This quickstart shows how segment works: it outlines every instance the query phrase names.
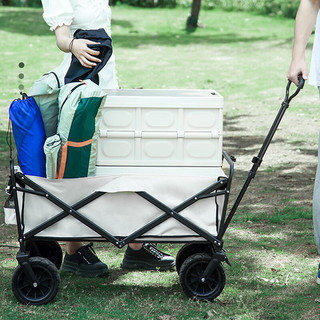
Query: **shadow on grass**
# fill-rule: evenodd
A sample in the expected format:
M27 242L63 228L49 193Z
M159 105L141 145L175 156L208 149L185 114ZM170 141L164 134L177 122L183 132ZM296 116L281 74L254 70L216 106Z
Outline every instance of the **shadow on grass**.
M247 190L245 195L240 204L238 211L243 209L251 215L264 213L272 215L276 211L280 211L287 206L298 206L307 209L311 207L313 192L313 186L316 168L312 165L305 165L302 169L300 163L295 163L291 158L291 161L282 166L276 167L268 167L262 166L258 171ZM232 188L230 196L229 205L232 205L235 199L248 176L250 170L253 164L248 161L246 170L235 169L235 176L232 183ZM300 165L299 171L294 169ZM233 155L237 158L237 154L230 153Z
M82 278L78 276L69 274L61 274L61 280L65 288L72 285L72 292L81 292L85 293L85 296L102 296L106 299L115 299L133 296L137 295L139 300L149 299L153 297L158 298L162 296L164 291L170 295L180 294L182 298L184 296L181 287L178 283L178 274L174 271L159 272L157 271L134 271L118 269L110 269L110 276L106 278ZM170 278L169 283L164 284L159 281L159 277L168 277L168 273ZM121 278L133 276L128 283L117 283L117 281L121 281ZM142 283L134 283L134 278L138 276L139 280L135 280ZM176 278L176 280L172 279L171 275ZM60 295L65 295L62 291Z
M43 11L42 9L10 8L6 8L4 9L0 7L0 30L1 30L15 34L23 34L33 36L46 36L50 35L54 36L54 32L50 31L48 26L43 19L42 15ZM123 28L131 28L133 27L132 23L128 20L119 20L115 19L112 23L113 25L117 25Z
M185 33L187 34L179 34L179 38L177 38L177 33L151 34L138 34L138 31L135 31L135 33L131 35L127 35L113 34L113 42L116 47L132 48L136 48L142 45L147 45L168 46L168 47L180 45L196 45L202 44L211 45L226 44L230 44L242 42L244 43L260 41L267 41L272 38L268 36L252 37L244 37L236 33L228 33L220 34L222 33L208 34L204 35Z
M63 286L55 301L60 304L60 299L65 304L74 304L74 294L80 293L76 300L85 308L91 303L91 299L100 298L99 303L104 305L106 301L115 305L122 301L127 301L122 312L130 312L132 316L135 311L152 305L152 312L156 313L160 311L162 307L167 308L171 306L173 312L184 312L178 307L182 302L189 312L211 309L219 310L221 314L230 315L230 310L243 303L242 297L250 306L250 310L259 309L260 319L300 319L300 315L304 314L305 310L301 309L301 304L308 304L309 300L317 297L314 284L309 281L305 281L298 283L292 283L290 277L286 283L286 274L281 275L280 283L273 283L267 279L277 278L280 274L265 275L261 270L254 257L247 257L242 261L237 261L231 269L225 264L227 276L225 289L215 302L209 303L204 302L200 304L192 301L186 297L176 280L171 279L172 284L163 285L155 280L149 284L117 284L114 280L124 275L123 271L111 270L113 276L108 279L81 279L77 277L62 277ZM151 273L145 272L145 279L153 278ZM230 294L230 292L238 292L239 294ZM292 308L282 307L292 305ZM258 278L252 275L259 275Z
M236 132L240 133L244 131L244 129L236 125L241 122L241 118L252 118L254 122L256 115L244 114L232 116L224 115L224 120L223 124L224 128L224 134L223 147L228 153L232 155L237 155L234 153L247 154L252 154L252 156L256 155L255 153L259 151L268 132L268 129L266 130L265 135L254 136L251 134L247 135L243 134L234 136L227 133L232 133ZM285 142L285 140L277 137L273 139L272 143L279 143L281 144ZM251 147L256 146L256 149Z
M1 30L15 34L23 34L33 36L42 36L55 35L49 29L48 25L44 21L42 17L42 9L35 9L13 8L6 8L1 10L0 11L0 30Z
M182 291L180 286L175 279L171 279L169 284L164 285L153 280L152 283L130 284L121 284L114 281L123 275L123 271L111 270L114 275L109 278L101 278L85 279L74 276L61 277L61 285L57 296L53 302L44 307L23 307L16 302L9 287L10 279L7 269L1 279L2 289L2 296L6 304L6 308L21 313L25 312L25 317L29 316L27 312L35 315L47 312L59 312L77 315L85 315L89 317L120 319L160 319L160 315L167 314L166 318L183 319L208 319L207 310L215 310L215 319L231 319L233 313L239 315L242 311L245 317L248 313L254 312L258 315L249 319L277 320L296 319L319 319L311 316L315 310L305 309L308 305L312 306L319 293L311 279L298 282L291 282L292 275L286 279L286 274L282 274L281 283L271 283L267 278L271 279L271 275L265 275L257 265L254 256L244 260L236 262L232 268L225 265L227 277L225 289L219 297L212 303L198 303L187 298ZM153 274L144 272L145 279L151 279ZM275 279L279 274L274 274Z
M190 33L186 30L184 34L180 34L181 29L176 31L179 33L179 38L176 37L177 33L160 33L155 35L142 33L135 29L133 24L128 20L120 20L114 19L112 22L113 27L117 25L129 30L129 35L114 34L113 37L114 44L118 47L131 48L135 48L141 45L156 45L169 46L199 44L229 44L241 42L247 43L259 41L264 41L271 40L271 36L263 36L245 37L235 32L233 33L222 33L214 30L212 34L200 35L196 33ZM49 28L42 18L42 9L8 8L0 10L0 30L16 34L21 34L33 36L54 36L54 33L49 30Z
M266 129L264 135L255 136L242 134L243 135L231 135L228 133L233 133L235 132L240 133L244 131L244 129L236 125L240 122L241 118L252 118L254 122L256 115L240 114L242 115L232 116L224 115L224 123L223 121L224 133L223 148L230 154L236 156L237 154L248 155L256 156L262 145L268 133L269 129ZM299 149L299 153L302 153L306 155L312 156L316 158L318 155L317 150L311 148L307 148L305 143L302 140L291 144L295 145L295 148ZM274 144L282 145L288 143L287 139L275 136L271 142L272 146ZM292 160L294 164L294 159L288 159L288 163Z

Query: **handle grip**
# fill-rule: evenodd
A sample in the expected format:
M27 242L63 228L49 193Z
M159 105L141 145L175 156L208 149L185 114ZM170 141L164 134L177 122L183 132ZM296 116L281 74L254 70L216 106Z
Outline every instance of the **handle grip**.
M286 89L286 95L284 101L282 102L288 106L290 102L300 91L304 87L305 81L302 76L301 73L298 77L299 83L295 92L290 96L289 97L290 91L290 87L292 83L291 79L290 81L289 79L288 82Z
M305 82L305 81L302 76L301 73L298 77L299 82L298 87L300 90L303 89Z

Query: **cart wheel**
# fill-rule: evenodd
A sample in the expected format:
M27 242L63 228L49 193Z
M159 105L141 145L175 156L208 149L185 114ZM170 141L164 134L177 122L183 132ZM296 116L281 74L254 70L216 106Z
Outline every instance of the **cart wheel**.
M211 301L218 297L223 290L225 283L226 278L224 270L220 262L217 267L212 274L204 283L201 280L202 275L212 258L209 254L194 254L188 258L182 265L180 270L179 277L180 282L182 289L187 296L195 300L207 300Z
M39 257L33 257L28 260L31 266L37 280L36 284L25 274L22 267L18 265L13 274L12 279L12 290L14 295L21 303L31 305L41 305L46 304L53 300L56 295L58 291L60 282L60 278L59 273L56 267L52 262L45 258Z
M34 257L37 256L41 257L46 258L52 262L56 265L57 269L60 269L60 267L62 263L63 254L60 246L57 241L45 241L29 240L27 241L26 242L26 251L30 251L30 257Z
M195 242L191 243L188 243L183 246L178 252L176 256L176 268L178 275L180 272L180 270L183 263L188 257L197 253L205 253L209 254L209 255L213 253L213 249L211 245L209 243L205 242Z

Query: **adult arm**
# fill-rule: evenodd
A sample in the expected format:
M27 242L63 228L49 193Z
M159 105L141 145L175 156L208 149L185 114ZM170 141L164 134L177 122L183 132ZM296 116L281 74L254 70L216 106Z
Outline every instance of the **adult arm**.
M91 68L101 61L95 56L99 55L99 52L90 49L87 45L90 44L94 44L95 42L83 39L75 39L73 40L70 36L70 26L74 18L74 12L69 0L41 0L42 2L44 12L43 17L46 22L50 27L50 30L55 31L56 41L58 48L65 52L73 51L72 52L77 58L84 67Z
M298 76L301 74L305 81L308 77L308 69L307 64L305 58L305 49L316 21L317 14L319 10L320 4L320 0L301 0L299 8L297 14L295 24L295 30L294 43L292 53L292 58L290 66L288 72L288 79L298 85Z
M69 26L64 25L58 26L55 30L56 42L59 49L65 52L72 52L80 62L82 66L89 68L93 67L98 63L102 61L96 57L101 52L93 50L88 47L88 44L95 44L95 42L89 40L83 39L74 39L70 38L70 30Z
M316 19L320 6L320 0L301 0L299 8L296 16L295 25L294 43L292 53L292 58L287 77L298 86L298 77L301 73L303 79L307 80L308 76L308 69L305 57L305 52L307 44L313 29L315 25Z

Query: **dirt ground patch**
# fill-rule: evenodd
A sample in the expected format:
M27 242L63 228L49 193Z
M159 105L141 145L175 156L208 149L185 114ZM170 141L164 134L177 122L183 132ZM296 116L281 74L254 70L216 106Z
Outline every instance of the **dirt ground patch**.
M271 143L256 176L249 187L240 205L253 209L256 212L280 210L290 201L290 205L308 207L312 206L313 187L317 164L317 159L319 124L319 118L303 112L303 108L307 111L320 103L315 96L312 100L303 101L297 97L296 100L292 100L290 105L296 105L294 110L287 110ZM224 124L224 150L236 157L235 171L230 200L231 205L244 182L252 165L252 157L257 155L281 105L281 98L275 98L270 104L272 108L260 104L254 108L247 104L241 104L237 101L231 100L225 101ZM297 106L301 106L301 110L297 110ZM237 114L232 114L235 109Z

